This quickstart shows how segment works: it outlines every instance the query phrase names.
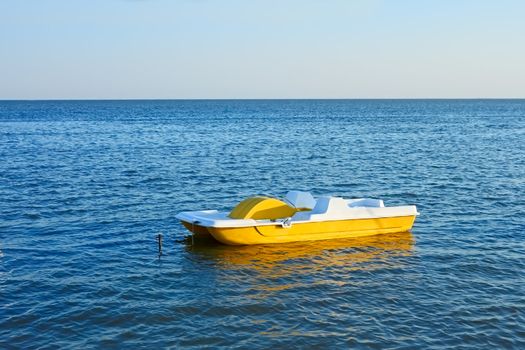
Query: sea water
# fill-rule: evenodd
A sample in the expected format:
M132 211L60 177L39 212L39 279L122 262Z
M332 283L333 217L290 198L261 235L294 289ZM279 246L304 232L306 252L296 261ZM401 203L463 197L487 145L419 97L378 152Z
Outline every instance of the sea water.
M525 100L193 100L169 101L0 101L0 348L49 348L166 347L309 348L442 349L525 348ZM229 210L248 195L284 196L288 190L309 190L315 195L381 198L388 205L416 204L420 213L412 232L364 239L240 247L193 243L174 215L181 211L210 209ZM163 234L162 256L158 256L157 234Z

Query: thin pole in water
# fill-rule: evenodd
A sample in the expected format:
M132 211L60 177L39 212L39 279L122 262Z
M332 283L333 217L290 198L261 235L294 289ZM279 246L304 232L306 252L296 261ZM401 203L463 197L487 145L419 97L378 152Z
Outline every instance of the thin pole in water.
M162 254L162 234L159 233L156 237L157 238L158 246L158 252L159 258Z

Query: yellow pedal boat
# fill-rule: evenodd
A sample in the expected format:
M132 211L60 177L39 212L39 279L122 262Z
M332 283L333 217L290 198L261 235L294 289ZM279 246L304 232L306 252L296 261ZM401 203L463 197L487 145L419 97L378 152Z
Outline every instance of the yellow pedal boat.
M410 231L418 213L415 205L403 206L385 207L382 200L365 198L355 199L348 199L324 196L316 199L309 192L289 191L284 200L266 197L251 197L240 202L230 213L213 210L182 212L175 216L182 222L185 227L195 235L210 235L219 242L229 245L267 244L359 237Z

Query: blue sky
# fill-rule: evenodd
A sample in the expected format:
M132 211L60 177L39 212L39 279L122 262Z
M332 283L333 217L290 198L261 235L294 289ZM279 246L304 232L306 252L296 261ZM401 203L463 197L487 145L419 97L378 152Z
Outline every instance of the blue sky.
M525 1L512 0L427 0L301 0L0 0L0 99L152 98L432 98L525 97Z

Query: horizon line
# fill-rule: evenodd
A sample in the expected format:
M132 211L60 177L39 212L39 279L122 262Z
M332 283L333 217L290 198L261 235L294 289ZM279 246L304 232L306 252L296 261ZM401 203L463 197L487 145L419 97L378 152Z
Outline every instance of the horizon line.
M351 100L524 100L525 97L395 97L391 98L387 97L368 97L364 98L33 98L24 98L6 99L0 98L0 102L18 101L37 102L43 102L47 101L51 102L56 101L268 101L279 100L283 101L304 100L332 100L336 101Z

